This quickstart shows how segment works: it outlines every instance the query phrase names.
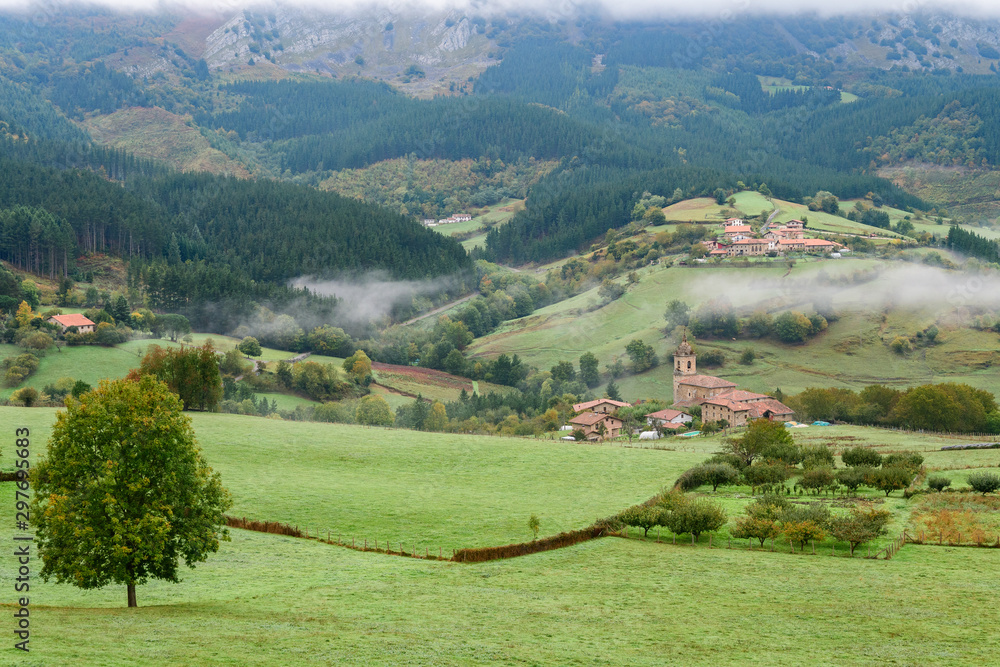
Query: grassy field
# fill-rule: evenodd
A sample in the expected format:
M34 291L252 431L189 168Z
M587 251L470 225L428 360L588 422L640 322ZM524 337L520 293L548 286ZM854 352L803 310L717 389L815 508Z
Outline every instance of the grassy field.
M990 572L997 568L998 550L909 545L889 561L770 552L715 540L715 548L608 537L557 551L479 565L416 560L348 550L305 540L234 530L218 553L192 571L184 569L180 585L154 581L138 588L139 609L126 610L123 586L87 591L39 580L36 560L31 584L32 664L44 665L495 664L661 665L666 660L697 664L988 664L1000 644L1000 630L967 620L969 609L990 609L996 594ZM436 535L464 544L527 538L526 513L539 513L544 534L588 523L598 516L645 497L718 446L720 436L672 442L685 450L663 451L364 429L220 415L193 415L194 425L209 462L221 472L241 511L307 524L332 521L423 547L415 535ZM933 448L950 439L853 427L794 429L797 442L877 443L883 451ZM0 432L28 425L38 454L54 410L0 408ZM0 536L9 541L14 485L0 484ZM967 455L1000 457L1000 449L989 452L942 452L941 464L958 467ZM716 496L735 514L744 500L721 492ZM13 558L0 558L0 577L13 578ZM6 662L25 664L9 643L1 649ZM2 467L10 468L11 448L2 448ZM897 492L889 501L895 511L906 505Z
M525 558L472 566L404 559L355 552L300 540L234 531L233 541L176 585L154 582L138 588L139 610L123 609L124 591L118 586L88 593L68 586L32 582L32 664L125 665L416 664L663 665L667 655L686 664L916 664L959 665L991 663L1000 640L994 625L968 621L969 609L990 609L995 596L991 578L982 574L996 568L997 550L908 546L891 561L802 556L691 547L609 538ZM25 664L8 642L2 649L5 659ZM5 577L10 573L11 558L0 561Z
M584 527L599 518L651 497L702 457L694 453L600 447L572 443L443 434L315 423L289 422L232 415L192 414L195 431L209 463L221 473L236 502L231 514L296 524L304 528L341 533L347 538L390 540L432 550L503 544L531 539L526 520L532 513L539 514L545 534ZM0 432L6 433L18 426L30 426L40 454L56 410L0 407ZM12 468L10 447L3 447L3 468Z
M62 377L71 377L96 386L101 379L123 377L132 369L139 366L140 357L131 349L124 347L107 348L96 346L77 346L50 349L40 360L38 371L16 388L0 387L0 399L6 399L16 389L27 386L33 387L41 391L46 385L53 384ZM0 345L0 358L5 358L23 353L23 349L13 345Z

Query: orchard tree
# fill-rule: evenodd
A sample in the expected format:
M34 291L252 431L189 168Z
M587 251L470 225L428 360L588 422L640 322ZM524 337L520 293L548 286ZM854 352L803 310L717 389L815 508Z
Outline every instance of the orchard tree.
M180 559L190 568L218 550L220 540L228 540L224 514L232 502L218 475L205 462L196 443L189 418L182 414L181 400L163 383L149 376L136 380L103 381L97 389L67 401L67 409L59 413L49 441L47 454L31 474L37 490L32 505L43 577L89 589L124 583L129 607L137 607L135 587L153 578L177 582Z
M887 532L886 527L891 517L890 511L867 506L852 508L850 515L832 517L829 521L830 532L837 540L849 543L851 557L857 546L873 540Z
M783 451L794 446L793 438L782 422L775 422L765 419L759 419L750 423L745 433L741 437L728 438L724 442L728 452L740 457L746 466L752 465L753 461L759 458L767 458L770 453Z
M872 449L860 446L845 449L841 456L844 464L851 467L879 467L882 463L882 458L881 454Z
M739 539L758 539L762 548L767 539L772 539L778 537L782 532L780 527L775 520L750 516L741 516L736 519L733 530L731 531L732 537Z
M916 474L906 467L897 465L893 465L872 470L867 479L867 483L871 486L885 492L887 498L892 491L907 488L915 478Z
M720 486L727 486L736 484L740 478L740 473L736 468L727 463L713 463L700 466L701 470L701 476L705 483L712 485L714 493Z
M665 524L674 534L690 533L696 541L703 532L713 532L725 525L727 518L724 509L717 503L703 499L698 499L684 502L667 514L665 520Z

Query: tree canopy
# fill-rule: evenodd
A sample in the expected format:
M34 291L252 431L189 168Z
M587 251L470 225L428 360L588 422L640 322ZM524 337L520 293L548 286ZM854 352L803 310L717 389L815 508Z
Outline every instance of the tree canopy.
M135 588L151 578L177 582L179 561L191 567L218 550L220 540L228 540L224 516L232 501L219 476L203 461L189 419L181 413L181 400L164 384L149 376L137 380L106 381L78 399L68 398L66 411L58 413L46 455L33 472L36 494L32 506L42 564L41 577L90 589L114 583L127 585L129 607L137 606Z

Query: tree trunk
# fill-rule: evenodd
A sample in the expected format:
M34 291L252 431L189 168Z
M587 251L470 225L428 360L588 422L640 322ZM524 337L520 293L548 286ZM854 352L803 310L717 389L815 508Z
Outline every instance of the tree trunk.
M134 584L127 584L127 589L128 607L131 608L137 607L136 592Z

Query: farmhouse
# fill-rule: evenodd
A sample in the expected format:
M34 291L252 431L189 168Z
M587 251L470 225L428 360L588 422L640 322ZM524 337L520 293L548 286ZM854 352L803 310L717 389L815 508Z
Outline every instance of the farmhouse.
M614 438L621 435L623 422L616 418L609 415L593 412L585 412L569 420L569 423L579 427L584 433L586 439L593 441L600 440L606 438ZM602 429L603 424L603 434L601 433Z
M770 242L766 239L755 239L747 238L734 241L727 249L727 256L757 256L766 254L771 247Z
M609 414L615 412L618 408L631 407L630 403L614 400L607 398L603 398L573 405L573 411L579 413L589 411L602 414Z
M668 408L647 414L646 418L648 426L656 428L679 429L683 427L685 423L689 423L694 420L691 415L681 411Z
M793 416L794 412L779 401L769 396L741 390L732 390L701 401L703 421L717 421L724 420L732 427L744 426L751 421L762 418L772 420L786 421Z
M75 327L79 333L91 333L95 331L95 323L81 314L68 314L66 315L58 315L50 317L48 321L56 324L61 327L63 334L71 327Z
M724 236L729 239L734 240L750 238L753 234L752 227L748 225L732 225L724 227Z

